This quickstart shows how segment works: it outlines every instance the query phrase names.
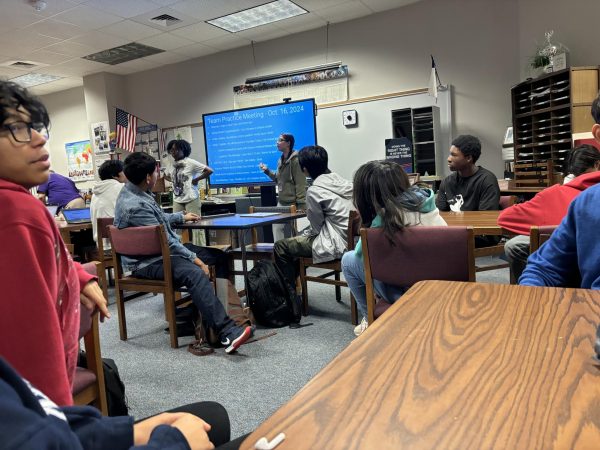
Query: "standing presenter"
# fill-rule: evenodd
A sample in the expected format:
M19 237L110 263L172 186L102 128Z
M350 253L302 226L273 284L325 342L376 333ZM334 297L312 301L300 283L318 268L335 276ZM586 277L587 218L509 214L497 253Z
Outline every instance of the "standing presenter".
M293 135L289 134L281 134L277 141L277 148L282 153L281 157L278 161L276 172L272 172L264 163L259 163L259 168L270 178L277 183L278 189L278 206L287 206L296 205L298 210L306 210L306 177L300 166L297 156L298 152L293 150L295 140ZM274 241L276 242L281 239L292 237L292 227L290 223L284 224L273 224Z
M173 212L185 211L186 212L201 215L201 205L199 197L198 185L200 181L210 176L214 172L211 168L189 157L191 153L191 145L186 140L180 139L168 141L167 150L174 160L174 164L165 171L165 178L169 181L173 183ZM206 242L205 235L203 230L193 230L193 244L200 246L205 246Z

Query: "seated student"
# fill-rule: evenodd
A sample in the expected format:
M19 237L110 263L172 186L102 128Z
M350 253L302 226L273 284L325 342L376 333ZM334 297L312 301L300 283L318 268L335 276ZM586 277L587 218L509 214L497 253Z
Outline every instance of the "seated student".
M586 189L600 182L600 171L598 171L598 165L592 162L595 153L597 157L596 162L600 161L600 153L594 147L587 145L573 149L569 173L583 173L566 184L552 186L538 193L532 200L512 206L502 211L498 218L498 224L507 230L519 234L505 243L504 249L513 275L517 281L525 267L529 253L530 240L529 235L531 226L558 225L566 214L569 206L573 199ZM590 163L587 169L582 168Z
M596 184L586 190L574 199L568 209L567 214L548 241L529 257L527 264L519 280L519 284L533 286L577 286L587 289L600 289L600 242L597 238L597 232L600 227L600 184ZM595 122L592 128L592 133L596 141L600 143L600 94L593 103L591 111Z
M433 190L411 186L408 177L401 166L391 161L371 161L360 167L355 174L353 182L353 199L364 227L384 228L386 235L392 235L406 226L445 226L446 222L440 215L435 203ZM345 278L352 293L356 300L359 312L362 316L361 324L355 327L354 333L358 337L367 327L367 314L365 273L361 241L359 240L354 250L346 252L342 258L342 267ZM390 303L394 303L406 290L374 280L374 285L378 295Z
M210 270L203 260L210 262L218 258L208 249L188 244L184 246L171 227L170 223L181 223L185 221L198 220L199 216L193 213L180 212L171 214L164 213L151 194L151 190L156 182L158 175L156 160L145 152L131 153L125 160L124 172L128 180L118 197L116 205L114 223L116 227L122 228L164 224L171 254L171 262L174 282L177 287L186 286L190 293L194 304L200 312L204 321L218 333L222 344L226 347L226 353L234 352L249 339L252 331L250 326L242 327L236 326L232 319L228 317L221 302L214 293L208 275ZM164 279L162 258L157 256L144 258L122 257L122 263L124 270L133 272L136 277L151 279ZM223 274L226 264L217 264L217 277L226 278L228 274Z
M43 202L54 205L58 205L58 213L62 209L81 208L85 208L85 202L74 183L71 179L57 173L50 171L49 179L38 186L37 191L38 198Z
M481 143L477 137L469 135L459 135L452 143L448 160L449 169L454 172L442 181L437 194L436 204L440 211L472 211L499 210L500 191L497 178L492 172L476 164L481 154ZM496 236L475 236L475 243L476 247L495 245L500 239Z
M19 85L0 80L0 204L7 213L0 222L0 235L2 239L2 250L0 254L0 279L3 294L0 298L0 354L25 377L41 389L55 402L61 405L72 405L72 388L78 353L78 342L80 302L88 309L99 307L103 317L110 317L102 291L93 277L85 272L79 264L74 263L61 238L54 219L41 202L31 195L28 189L48 181L50 164L48 151L45 147L48 137L49 116L44 105Z
M315 263L325 262L340 258L347 249L346 235L348 226L349 214L352 207L352 184L337 174L330 171L328 167L328 155L326 150L319 146L310 146L302 148L298 153L298 160L304 174L313 178L313 183L306 192L306 212L310 226L304 230L302 235L276 241L274 248L275 262L283 274L290 287L295 291L295 283L299 270L297 257L312 257Z
M20 375L0 356L0 417L0 444L4 450L19 449L96 449L100 450L137 449L177 449L208 450L224 443L219 449L237 449L243 438L229 442L230 426L228 414L220 404L213 402L200 402L184 406L135 423L132 416L105 417L96 409L89 406L59 406Z
M582 145L574 149L569 155L567 166L568 167L567 171L568 175L563 179L563 184L567 184L577 177L583 174L600 170L600 150L593 146L585 144L587 145Z
M97 219L100 218L114 217L116 200L126 180L123 170L123 163L118 160L108 160L101 164L98 173L101 181L97 182L92 189L93 195L90 205L93 233L93 239L97 243Z

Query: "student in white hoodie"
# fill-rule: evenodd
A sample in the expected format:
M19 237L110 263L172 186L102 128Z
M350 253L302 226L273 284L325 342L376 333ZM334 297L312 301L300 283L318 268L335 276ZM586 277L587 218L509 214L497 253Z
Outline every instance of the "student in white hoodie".
M354 190L353 195L354 203L360 215L363 227L383 228L386 235L391 236L397 231L409 226L447 226L446 222L440 215L435 203L435 197L433 191L415 186L411 186L407 175L400 165L391 161L371 161L360 167L355 174L353 182ZM354 250L345 253L342 259L342 270L349 287L357 303L357 307L363 318L361 322L353 331L357 337L367 328L367 316L365 273L361 241L359 240ZM393 303L404 293L404 289L373 280L376 293L389 303Z
M349 214L352 207L352 183L328 169L328 155L325 149L319 146L309 146L300 150L298 154L298 161L305 175L313 178L313 183L306 192L306 212L310 227L303 231L302 235L277 241L274 246L275 262L283 274L290 287L295 291L295 281L299 271L298 257L311 257L315 263L330 261L340 257L347 249L346 235L348 226Z
M116 200L125 182L127 181L123 171L123 163L118 160L108 160L101 165L98 172L101 181L95 184L92 190L93 194L90 205L94 241L97 242L97 218L114 217Z

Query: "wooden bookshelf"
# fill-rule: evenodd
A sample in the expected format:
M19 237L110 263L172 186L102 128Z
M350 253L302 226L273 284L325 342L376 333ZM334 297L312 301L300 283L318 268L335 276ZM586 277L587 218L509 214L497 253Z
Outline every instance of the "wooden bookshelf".
M562 181L567 168L565 163L573 145L572 134L590 131L594 122L590 113L592 103L598 94L599 81L598 66L575 67L548 74L521 83L511 88L515 160L515 186L548 186Z

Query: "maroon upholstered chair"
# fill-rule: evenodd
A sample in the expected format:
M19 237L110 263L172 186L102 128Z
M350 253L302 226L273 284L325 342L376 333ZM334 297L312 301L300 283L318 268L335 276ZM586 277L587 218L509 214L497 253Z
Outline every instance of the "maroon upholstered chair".
M95 310L91 312L81 306L80 317L80 328L79 337L84 339L84 347L86 352L87 364L87 368L77 367L74 379L74 384L72 389L74 405L85 405L92 404L98 408L103 415L107 415L107 404L104 377L99 338L98 317L99 312ZM92 262L84 265L84 268L90 273L95 275L99 267L98 262Z
M532 226L530 229L530 253L533 253L538 250L541 245L549 239L552 234L556 229L559 225L553 225L551 226Z
M133 298L133 295L125 296L125 291L134 291L138 293L163 293L166 317L169 326L170 342L172 348L178 348L178 342L175 312L176 303L187 301L187 297L176 301L177 296L172 277L170 253L165 232L163 225L148 226L119 229L111 224L108 229L112 247L113 264L115 271L116 299L121 340L127 340L127 330L125 310L125 302ZM134 255L139 257L162 256L164 267L164 280L152 280L133 277L124 275L121 263L121 255Z
M376 306L373 280L375 279L387 284L408 288L421 280L475 281L474 246L473 231L472 227L435 227L415 226L405 228L395 234L392 245L381 228L360 229L364 257L367 299L368 321L370 325L377 318L376 311L380 313L385 309L385 305Z

